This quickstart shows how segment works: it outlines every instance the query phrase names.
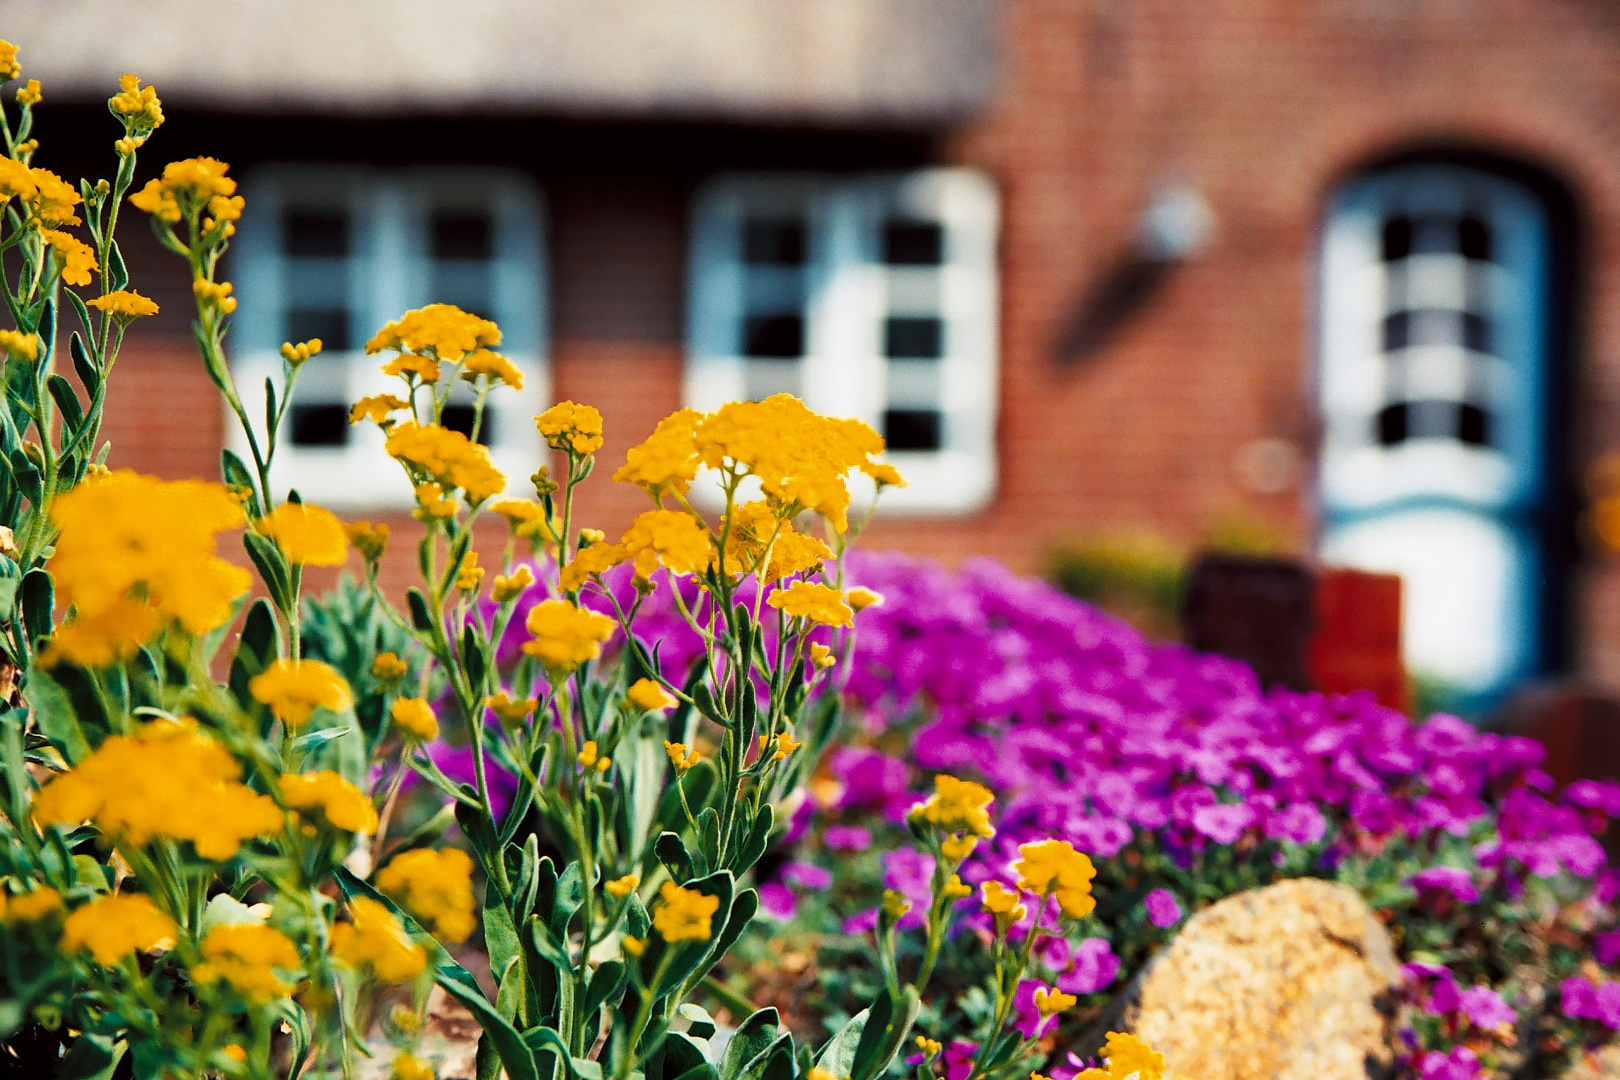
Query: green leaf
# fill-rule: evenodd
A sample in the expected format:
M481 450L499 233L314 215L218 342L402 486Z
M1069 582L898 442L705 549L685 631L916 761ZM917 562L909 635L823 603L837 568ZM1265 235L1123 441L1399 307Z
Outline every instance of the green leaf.
M735 873L740 874L752 867L764 854L774 822L774 812L771 805L765 804L755 819L750 830L739 846L730 869Z
M46 379L48 392L62 414L66 434L69 438L80 429L85 421L83 408L68 380L60 374L52 374Z
M613 959L602 963L591 976L585 999L585 1010L584 1015L588 1018L594 1015L595 1011L613 998L621 991L626 982L627 968L623 960Z
M249 515L255 517L262 516L262 505L256 482L252 474L239 456L229 449L221 451L222 474L227 484L247 490L250 494L248 509Z
M53 630L52 617L54 606L54 582L49 572L37 568L27 572L23 577L19 589L20 609L24 625L27 631L29 644L50 636Z
M82 670L71 664L63 663L48 671L37 666L30 668L27 678L28 698L34 709L38 726L71 766L83 760L109 732L110 725L100 698Z
M433 631L434 622L425 596L417 587L412 587L407 590L408 606L413 626L418 631L426 633Z
M243 533L244 547L277 606L281 611L290 611L292 606L292 592L290 574L283 555L278 546L270 538L250 530Z
M698 813L698 824L699 836L698 851L693 861L698 864L698 873L706 873L719 864L720 830L719 814L715 808L707 807Z
M683 885L693 879L696 875L692 860L680 836L674 832L665 831L659 837L654 846L655 853L677 884Z
M562 972L568 972L572 967L572 961L566 950L552 934L548 927L537 915L529 919L528 928L531 941L537 953L555 968Z
M487 657L480 641L477 629L470 620L463 628L461 648L463 662L466 669L469 685L481 696L483 691L487 666Z
M754 1012L737 1029L728 1043L719 1067L720 1080L735 1080L748 1062L763 1053L777 1038L780 1028L780 1015L775 1007L767 1007Z
M736 895L729 909L726 923L714 940L714 945L709 955L693 974L693 980L702 978L732 947L746 928L758 910L758 892L750 887Z
M485 996L472 975L451 957L447 951L413 919L389 899L344 867L339 866L334 869L335 880L346 897L366 896L388 907L401 921L412 938L426 950L437 981L441 988L470 1011L478 1021L511 1080L540 1080L533 1054L518 1031L501 1015Z
M871 1080L885 1072L903 1044L915 1021L920 1005L916 987L903 986L901 1000L896 1003L885 990L871 1006L868 1019L855 1050L849 1075L851 1080Z
M74 332L70 338L70 354L75 372L89 395L94 398L102 382L101 376L90 359L78 332Z
M108 268L109 282L112 287L111 291L118 291L123 289L128 285L129 275L116 240L110 243L108 258Z
M54 1076L59 1080L109 1080L127 1049L126 1044L110 1037L86 1032L79 1035L57 1064Z

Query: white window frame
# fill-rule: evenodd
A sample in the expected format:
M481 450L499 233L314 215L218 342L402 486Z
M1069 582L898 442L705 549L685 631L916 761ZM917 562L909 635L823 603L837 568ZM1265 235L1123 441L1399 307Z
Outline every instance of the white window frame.
M997 247L999 204L994 186L984 174L964 168L931 168L907 172L838 176L791 174L728 174L713 178L698 191L692 205L684 397L689 406L705 411L770 390L750 383L750 360L741 354L749 269L743 261L743 234L746 220L790 213L806 222L802 358L767 364L797 365L799 397L819 413L861 419L880 431L891 400L891 360L885 356L884 322L892 313L936 315L942 320L943 348L939 359L916 362L939 365L931 403L941 416L941 448L934 450L891 451L888 456L909 483L884 493L879 512L968 513L985 508L995 493L999 318ZM885 223L893 219L938 223L943 230L944 254L937 267L886 266L881 248ZM862 478L864 489L853 492L857 507L870 497L871 485ZM917 295L938 295L927 311L914 307ZM699 484L698 496L713 501L716 492Z
M488 398L486 416L493 419L490 456L510 481L510 494L520 494L544 448L532 420L550 399L544 205L540 191L522 174L499 168L431 168L367 169L314 166L268 166L253 172L243 186L248 208L231 248L229 267L240 303L229 344L232 373L249 417L263 418L265 377L279 383L288 299L284 285L288 268L280 236L287 205L342 209L350 216L352 235L347 278L350 349L324 351L304 366L293 399L353 402L366 395L401 392L400 380L380 373L386 357L365 355L364 341L407 310L434 302L429 230L432 212L441 209L487 209L491 217L490 307L504 335L499 349L524 375L524 389L497 388ZM296 446L286 425L280 434L271 479L278 491L294 487L306 501L341 509L405 509L414 504L409 482L383 451L384 436L374 423L351 425L344 446ZM245 439L228 415L229 446L248 461Z

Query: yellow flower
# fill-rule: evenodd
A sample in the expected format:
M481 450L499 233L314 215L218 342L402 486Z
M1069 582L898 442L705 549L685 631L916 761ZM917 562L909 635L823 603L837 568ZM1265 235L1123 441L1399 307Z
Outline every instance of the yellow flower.
M226 749L189 720L164 720L137 727L130 735L111 735L88 757L44 786L34 798L33 814L40 823L72 826L91 819L106 837L141 847L155 837L190 841L201 858L220 860L233 858L244 840L278 831L284 819L274 801L239 782L242 767Z
M784 732L778 734L775 738L776 748L771 758L771 762L779 762L783 761L803 745L796 741L791 733ZM762 754L769 743L765 738L761 736Z
M392 682L404 677L408 671L408 664L392 651L386 651L376 655L370 672L374 678L384 682Z
M355 897L349 903L351 922L334 926L331 935L331 952L334 957L355 969L369 968L380 981L388 983L404 982L419 974L426 965L426 953L422 946L411 941L398 919L380 902L364 897Z
M48 667L64 658L86 668L105 667L134 655L142 643L152 639L162 628L161 618L154 609L135 598L119 600L98 611L77 615L72 621L57 627L40 660Z
M689 749L684 743L665 741L664 748L678 776L682 776L701 760L701 755L694 749Z
M870 607L881 606L884 597L871 589L861 586L856 586L846 591L846 600L854 610L858 612Z
M884 891L882 910L892 919L898 919L908 913L912 908L912 904L902 894L891 889Z
M753 573L764 583L773 583L791 575L818 570L824 561L833 558L833 552L819 539L796 532L790 522L778 517L778 508L765 501L755 501L734 507L730 515L725 570L731 574Z
M159 308L156 303L132 290L121 289L87 301L87 305L117 317L127 319L158 314Z
M974 835L955 834L946 837L941 843L941 852L946 859L954 863L959 863L971 855L979 838Z
M598 744L593 740L588 740L583 745L581 750L577 755L578 763L584 768L589 769L594 768L598 765L600 760L598 756L599 752Z
M4 898L0 915L6 923L37 922L58 911L62 905L61 895L50 886L39 886L31 891Z
M573 560L560 571L559 586L566 592L577 592L591 578L629 559L629 554L623 546L598 543L580 549Z
M668 943L675 944L686 941L706 941L712 935L712 917L719 907L719 899L666 881L660 888L660 902L653 914L653 926Z
M431 707L424 698L400 698L392 704L390 714L395 726L422 741L432 740L439 735L439 724Z
M478 557L476 551L468 551L464 556L457 570L456 584L458 589L464 592L475 592L479 588L486 571L478 565Z
M231 198L236 190L236 181L226 176L229 165L211 158L195 158L168 163L161 178L149 181L141 191L129 197L131 203L139 209L171 224L207 209L211 214L216 210L229 214L233 208Z
M434 1080L434 1072L430 1065L421 1061L405 1050L396 1055L392 1064L392 1080Z
M504 499L491 504L490 510L505 518L514 536L525 537L535 541L546 540L550 535L542 506L536 502L514 499Z
M486 698L486 705L490 710L495 712L501 721L508 726L515 726L522 723L538 706L538 700L530 698L514 701L504 692L498 692Z
M480 376L492 382L503 382L515 391L522 389L523 381L521 372L504 356L484 349L480 349L468 355L463 364L461 379L474 383Z
M1163 1056L1137 1037L1126 1033L1108 1032L1102 1055L1107 1059L1107 1069L1088 1069L1076 1075L1076 1080L1163 1080L1165 1063Z
M531 569L526 565L519 565L511 575L498 575L494 578L492 588L492 597L496 603L504 603L517 599L534 584L534 576Z
M394 395L384 394L364 397L354 404L350 411L349 420L352 425L368 418L379 425L388 423L391 413L407 409L408 402Z
M645 952L645 940L627 935L622 940L622 946L625 953L634 958L638 958Z
M36 334L0 329L0 347L10 358L19 358L31 361L38 359L38 338Z
M26 108L39 103L42 99L41 86L38 80L29 79L25 85L17 90L16 99L19 106Z
M127 130L142 134L148 133L162 124L164 119L160 101L153 86L140 87L140 79L132 74L126 74L120 80L120 92L108 100L109 111L124 121Z
M376 880L378 889L393 899L436 936L452 944L466 940L476 927L476 905L471 877L473 868L472 860L464 851L454 848L432 849L420 848L400 854L378 873Z
M807 1075L806 1080L848 1080L848 1077L838 1078L829 1070L819 1067L812 1067Z
M63 952L71 953L83 948L89 950L98 964L110 966L137 952L155 949L172 943L177 929L172 919L161 911L144 895L103 896L73 911L65 921L60 946Z
M605 883L604 888L608 895L621 901L631 894L640 885L640 877L636 874L629 874Z
M284 360L292 366L297 367L322 351L324 342L318 338L313 338L307 341L300 343L283 342L280 352Z
M416 485L415 492L418 508L412 511L412 516L420 520L427 521L453 518L457 511L457 504L453 499L445 497L442 486L436 483Z
M839 590L824 585L802 581L794 581L787 589L775 589L767 599L767 603L792 617L803 617L822 625L835 626L852 626L853 612L844 601Z
M961 880L960 875L952 874L941 891L946 899L953 900L964 898L972 894L972 888Z
M230 1059L239 1063L245 1063L248 1057L247 1052L240 1044L234 1043L230 1043L225 1046L221 1052Z
M400 319L388 324L366 344L365 351L372 354L388 349L406 353L429 353L441 361L455 363L468 353L500 343L501 333L496 324L448 304L432 304L405 313Z
M271 662L263 672L249 680L249 690L254 699L268 706L274 716L290 727L296 728L307 724L316 708L324 708L332 712L343 712L353 705L352 692L341 674L324 662L308 659L290 660L278 659Z
M198 279L193 282L194 297L201 308L210 308L217 307L222 314L230 314L236 309L237 301L232 294L234 286L229 282L215 282L203 279Z
M57 257L61 260L60 269L62 281L69 285L86 286L91 283L91 273L99 269L94 251L87 245L65 232L53 229L42 229L40 234L47 242Z
M575 455L593 454L603 443L603 422L600 412L593 407L564 400L535 418L537 429L552 449Z
M283 801L294 810L320 813L334 828L353 833L370 833L375 831L379 823L377 814L366 794L337 773L328 770L301 774L289 774L281 777L280 784ZM309 813L299 815L307 818Z
M362 556L368 563L378 561L384 553L390 534L389 526L383 522L374 526L368 521L358 521L345 525L345 532L349 542Z
M828 646L818 643L812 643L810 647L810 661L812 666L819 670L824 670L836 664L836 659Z
M989 822L988 808L994 799L994 793L981 785L940 773L935 779L936 792L923 804L912 810L912 814L946 832L966 832L981 838L991 838L995 833Z
M688 514L656 508L639 515L622 537L620 544L633 562L637 577L648 578L662 565L676 575L698 573L712 561L712 552L707 527Z
M262 1004L290 993L293 988L277 974L278 970L291 971L299 968L300 960L296 947L287 936L268 926L252 923L214 926L202 943L200 950L205 960L192 969L193 980L201 986L223 981L254 1004Z
M633 683L626 691L627 700L637 708L645 712L666 710L679 704L657 681L647 678L642 678Z
M18 47L8 41L0 40L0 82L7 81L17 78L20 74L22 69L17 58L18 52Z
M415 483L437 482L447 490L462 489L470 505L476 505L497 494L506 487L505 477L492 465L487 448L470 440L460 432L437 425L420 425L406 420L390 432L385 445L386 452L404 465Z
M1019 845L1020 859L1012 867L1020 875L1019 888L1038 894L1055 896L1064 915L1070 918L1080 918L1094 910L1095 901L1091 894L1091 882L1096 872L1088 856L1075 850L1070 842L1051 839Z
M611 618L579 607L565 600L548 600L536 605L527 616L526 625L532 637L522 645L524 653L538 657L550 671L566 673L599 656L602 644L613 635L616 625Z
M343 523L330 511L317 506L295 503L285 503L254 523L256 532L273 539L291 563L319 566L340 566L345 562L347 554L346 531Z
M1010 916L1012 921L1017 921L1027 915L1027 910L1020 902L1021 896L1018 892L1006 889L999 881L987 880L981 884L982 906L988 911L997 916Z
M941 1052L942 1046L940 1042L919 1034L915 1040L916 1045L925 1056L931 1058Z
M80 224L81 220L75 210L83 202L75 187L48 169L31 168L28 173L35 187L35 193L24 200L29 202L32 221L43 226L42 235L50 238L49 230L63 226ZM69 237L70 241L89 252L88 247ZM76 282L68 279L70 284L87 284L88 282ZM91 256L90 269L96 269Z
M590 546L600 544L605 541L605 533L601 530L587 527L579 530L579 541L582 546Z
M397 356L381 368L382 372L387 375L404 377L408 385L417 381L429 385L437 383L441 375L439 362L435 358L406 353Z
M1065 993L1055 988L1039 987L1034 992L1034 1003L1043 1017L1054 1015L1071 1007L1077 1003L1077 997Z
M703 416L695 410L683 408L660 421L649 438L627 452L625 465L615 472L614 481L639 485L657 500L667 493L683 495L687 492L700 464L694 436L696 425Z

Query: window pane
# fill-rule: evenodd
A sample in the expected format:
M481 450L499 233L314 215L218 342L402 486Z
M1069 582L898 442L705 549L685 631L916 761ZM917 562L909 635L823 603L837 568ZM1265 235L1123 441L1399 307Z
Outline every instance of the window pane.
M889 451L927 451L938 450L942 444L942 426L940 413L933 410L890 409L884 413L883 432Z
M348 215L340 211L320 210L290 210L284 218L282 239L285 254L294 257L312 257L345 258L351 254L351 241Z
M491 222L487 214L439 212L432 217L430 245L432 257L436 260L465 260L488 261L494 257Z
M944 263L944 240L943 229L937 222L889 221L884 228L884 262L891 265L938 265Z
M295 446L342 446L347 443L349 431L349 409L341 403L317 403L313 404L293 404L290 409L291 439Z
M943 355L943 321L937 317L890 317L885 320L884 346L885 356L892 358L937 359Z
M744 223L743 238L744 262L750 265L800 266L806 262L806 228L802 221L764 220L750 220Z
M441 425L471 438L475 411L471 404L453 402L446 405L441 414ZM488 445L494 439L494 411L486 408L480 428L477 442Z
M350 318L347 310L331 309L292 308L286 311L286 331L283 339L290 342L302 342L317 338L322 341L324 350L332 351L345 351L353 348L350 337Z
M780 359L796 359L804 355L804 328L803 317L799 315L758 315L748 317L744 326L743 355L750 357Z

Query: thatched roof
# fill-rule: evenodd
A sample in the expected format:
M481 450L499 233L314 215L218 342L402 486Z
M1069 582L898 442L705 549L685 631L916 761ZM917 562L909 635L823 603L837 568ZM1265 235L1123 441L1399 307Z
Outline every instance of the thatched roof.
M961 116L986 100L996 70L995 0L124 0L10 0L0 7L0 36L21 45L26 75L44 81L48 102L106 97L126 70L138 73L175 104L247 111L286 110L383 114L429 110L481 110L831 123L929 123Z

